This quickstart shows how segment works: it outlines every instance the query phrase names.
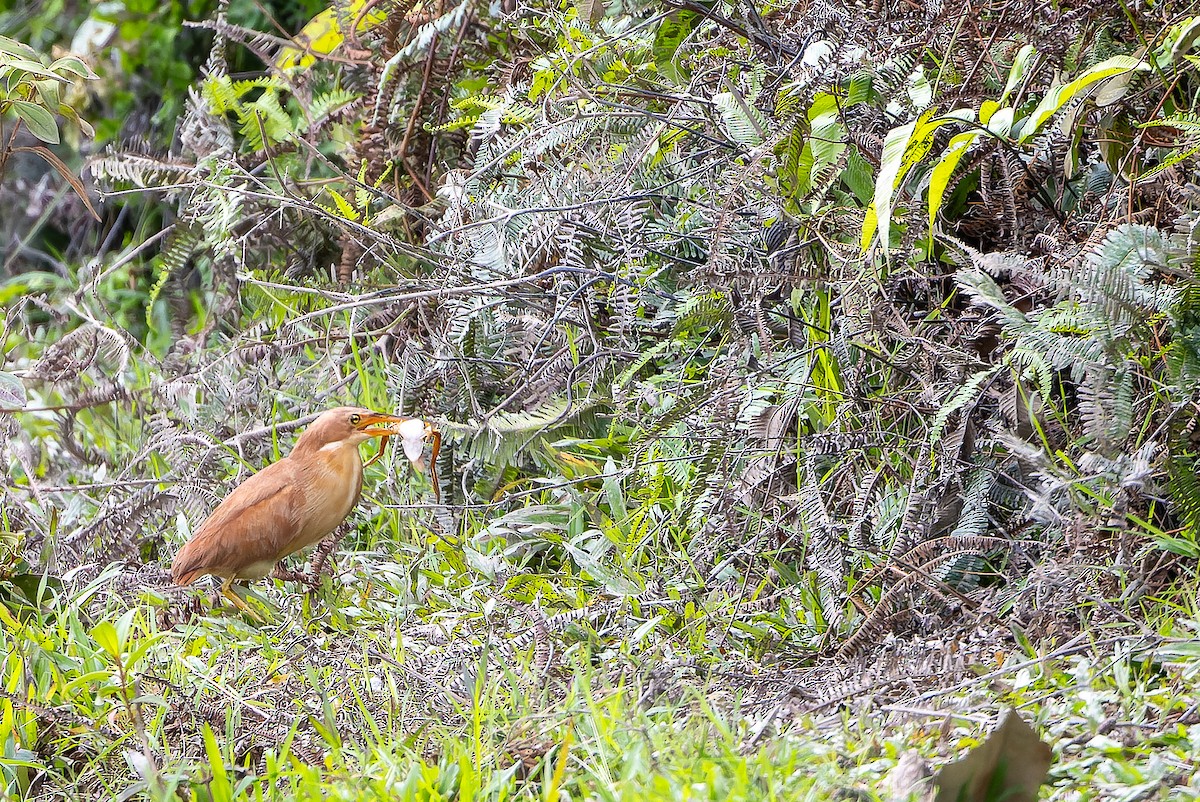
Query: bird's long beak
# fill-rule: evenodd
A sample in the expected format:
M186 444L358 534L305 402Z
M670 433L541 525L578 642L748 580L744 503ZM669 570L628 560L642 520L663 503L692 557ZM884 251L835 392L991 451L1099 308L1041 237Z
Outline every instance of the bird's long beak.
M372 437L388 437L396 434L398 426L412 419L381 413L372 413L362 416L356 427L362 433Z

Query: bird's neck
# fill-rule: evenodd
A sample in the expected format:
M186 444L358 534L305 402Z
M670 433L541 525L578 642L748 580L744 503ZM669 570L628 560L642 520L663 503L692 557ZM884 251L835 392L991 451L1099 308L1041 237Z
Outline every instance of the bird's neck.
M344 441L335 441L297 454L300 449L295 449L290 456L301 464L307 474L320 476L322 481L334 485L352 487L356 489L361 485L363 470L363 462L357 445Z
M361 464L361 455L358 448L358 444L342 440L329 442L323 444L315 443L298 442L289 456L293 458L322 461L334 464L345 462L357 462Z

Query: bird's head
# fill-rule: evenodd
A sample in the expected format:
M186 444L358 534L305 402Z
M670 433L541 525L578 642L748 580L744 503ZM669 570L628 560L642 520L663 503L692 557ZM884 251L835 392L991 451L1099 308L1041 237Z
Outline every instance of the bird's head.
M297 443L293 453L304 453L345 443L354 446L373 438L385 438L400 437L405 455L417 469L424 470L423 450L427 440L432 440L433 447L430 468L432 474L442 439L433 425L422 420L381 413L358 407L340 407L324 412L306 428ZM435 493L439 492L435 473L432 477ZM371 462L383 454L383 448Z
M410 419L357 407L339 407L323 413L305 429L297 445L318 450L326 445L341 444L358 445L372 438L397 435L396 427Z

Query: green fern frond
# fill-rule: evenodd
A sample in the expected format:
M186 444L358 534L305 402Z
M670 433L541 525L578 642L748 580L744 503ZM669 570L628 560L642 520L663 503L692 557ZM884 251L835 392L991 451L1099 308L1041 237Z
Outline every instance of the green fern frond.
M693 294L688 297L676 314L676 321L671 334L676 337L708 328L724 328L732 321L732 304L727 294L716 291Z

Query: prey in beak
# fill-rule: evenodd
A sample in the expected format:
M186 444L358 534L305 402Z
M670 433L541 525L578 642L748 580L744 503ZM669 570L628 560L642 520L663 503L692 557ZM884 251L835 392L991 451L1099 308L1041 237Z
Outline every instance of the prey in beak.
M378 415L379 423L386 423L387 428L381 430L365 428L368 424L364 421L363 432L382 438L379 452L366 463L364 467L374 463L383 456L389 438L396 435L400 438L405 455L419 472L425 470L423 455L426 440L432 440L432 451L429 464L429 474L436 501L440 504L440 487L437 475L437 460L441 443L441 435L430 423L414 418L406 418L388 415Z

